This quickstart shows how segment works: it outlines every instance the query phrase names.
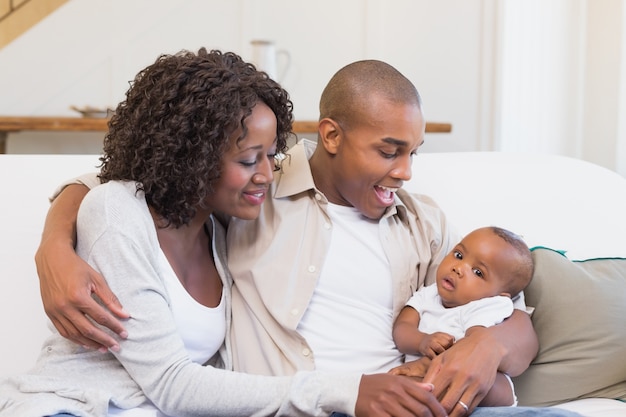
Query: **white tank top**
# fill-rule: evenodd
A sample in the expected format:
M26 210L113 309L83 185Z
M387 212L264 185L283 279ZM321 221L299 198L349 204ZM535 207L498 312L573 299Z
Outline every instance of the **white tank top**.
M161 252L162 267L170 271L165 280L165 284L170 297L172 313L185 347L192 361L201 364L205 363L209 359L217 352L223 343L226 333L226 316L223 290L219 305L214 308L207 307L199 303L188 293L174 273L163 252ZM132 409L120 409L110 404L108 416L123 417L168 417L163 414L151 403L146 403L139 407Z

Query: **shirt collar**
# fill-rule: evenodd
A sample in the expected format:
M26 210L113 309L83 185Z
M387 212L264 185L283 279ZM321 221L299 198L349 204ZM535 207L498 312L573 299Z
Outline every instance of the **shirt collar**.
M312 175L308 159L312 154L316 147L316 143L309 140L303 139L287 151L281 164L281 168L278 172L278 177L275 181L275 185L274 198L280 198L292 196L308 190L313 190L317 192Z

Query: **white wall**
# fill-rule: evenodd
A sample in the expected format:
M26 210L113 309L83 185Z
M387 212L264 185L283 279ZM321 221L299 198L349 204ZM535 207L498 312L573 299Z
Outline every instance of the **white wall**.
M484 26L482 0L449 0L438 2L406 0L317 0L313 2L282 0L240 0L236 1L204 0L177 2L166 0L112 0L105 2L94 0L71 0L34 28L0 51L0 115L73 115L69 105L114 106L121 98L134 74L155 59L158 54L204 46L237 52L247 59L251 58L250 39L269 39L292 54L292 64L282 82L293 97L296 119L316 119L319 95L332 74L344 65L358 59L376 58L388 61L412 79L424 97L427 120L453 123L453 133L428 135L425 150L449 149L472 150L478 148L482 35ZM23 133L17 138L9 137L8 152L44 151L47 144L29 133ZM89 135L97 143L102 134Z
M251 60L251 39L269 39L290 52L293 62L281 82L292 95L297 120L317 119L317 98L333 72L353 60L375 58L389 61L414 82L423 96L427 120L453 123L452 134L428 134L423 151L509 150L560 154L590 160L626 175L626 106L626 75L622 55L625 45L623 0L503 0L313 0L188 0L177 2L166 0L71 0L13 43L0 50L0 115L73 115L69 105L116 106L137 71L151 63L160 54L203 46L234 51ZM74 152L76 143L86 137L86 147L98 153L102 133L41 135L26 132L9 136L8 152Z

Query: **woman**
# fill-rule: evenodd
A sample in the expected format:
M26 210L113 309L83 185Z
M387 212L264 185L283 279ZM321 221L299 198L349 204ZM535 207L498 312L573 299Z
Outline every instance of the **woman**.
M213 217L216 212L245 219L256 219L273 178L274 155L285 150L292 123L292 104L285 89L234 54L202 49L196 54L188 52L163 56L138 74L110 122L105 140L99 181L84 199L77 220L77 253L105 276L130 315L126 323L129 337L120 341L119 348L103 353L73 344L56 332L46 341L36 365L29 373L8 379L0 388L0 416L113 416L288 415L328 414L334 410L352 412L360 375L334 376L303 372L290 379L238 374L202 364L231 368L227 342L230 322L230 277L226 269L224 227Z

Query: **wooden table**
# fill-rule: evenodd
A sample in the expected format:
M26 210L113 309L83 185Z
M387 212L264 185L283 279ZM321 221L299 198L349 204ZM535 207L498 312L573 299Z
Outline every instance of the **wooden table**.
M0 118L0 154L5 153L8 134L12 132L29 131L79 131L106 132L108 129L108 119L104 118L62 117L52 117L6 116ZM298 134L313 133L317 132L317 121L294 121L293 128L294 132ZM451 132L452 126L448 123L440 123L426 122L426 132L431 133L447 133Z

